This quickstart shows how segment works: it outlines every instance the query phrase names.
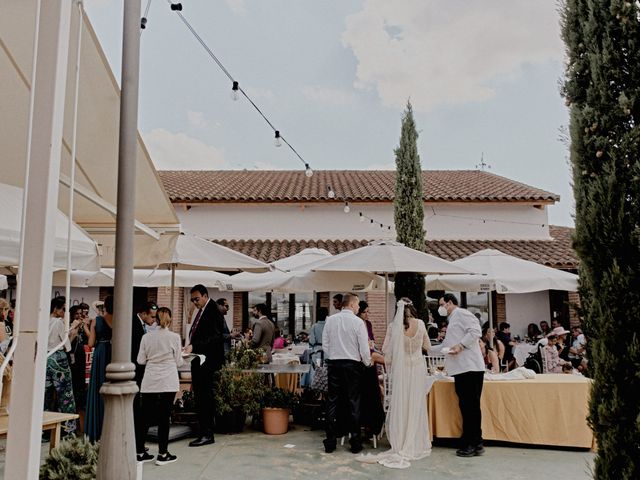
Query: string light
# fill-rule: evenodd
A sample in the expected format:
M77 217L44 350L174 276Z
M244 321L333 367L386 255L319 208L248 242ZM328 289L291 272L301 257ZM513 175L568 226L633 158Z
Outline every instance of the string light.
M360 222L364 222L365 218L366 217L364 217L362 212L359 212L359 218Z
M452 218L464 220L481 221L484 225L488 222L495 223L511 224L524 225L535 226L543 228L548 224L541 223L516 221L510 220L505 220L485 218L470 217L459 215L441 214L436 212L435 208L431 206L432 213L431 217L438 216L448 218Z
M233 81L232 83L231 98L233 101L237 101L239 98L239 84L237 81Z
M277 147L281 147L282 145L280 134L280 133L277 129L275 132L275 136L274 145Z
M187 28L221 70L232 82L232 99L236 95L242 94L251 105L258 113L275 133L275 142L277 147L280 142L286 144L289 148L297 157L305 167L305 175L309 178L313 176L313 171L305 160L291 144L286 139L257 105L243 89L239 86L239 82L235 80L231 74L217 57L198 33L181 12L182 10L182 3L174 3L170 0L166 0L170 5L171 11L174 11Z
M140 26L141 30L147 29L146 28L148 21L148 16L151 3L151 0L148 0L145 10L145 11L141 19L141 24Z
M343 209L344 213L350 213L350 207L348 202L347 203L346 201Z
M330 185L327 185L327 193L328 197L333 199L336 196L334 191L333 190Z

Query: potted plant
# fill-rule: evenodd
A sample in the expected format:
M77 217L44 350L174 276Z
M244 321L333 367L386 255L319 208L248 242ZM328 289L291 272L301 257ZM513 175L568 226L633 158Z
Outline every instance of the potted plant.
M98 459L98 444L89 441L83 437L69 437L61 442L57 448L51 451L40 468L40 480L47 480L62 479L71 480L87 480L96 479Z
M262 401L262 412L264 433L268 434L277 435L286 433L288 430L289 416L292 409L298 404L298 397L294 392L275 387L265 391Z
M229 363L216 373L216 386L214 394L214 402L216 414L216 431L223 433L240 433L243 429L248 415L256 416L261 408L260 401L264 394L265 388L263 376L250 370L257 368L260 352L241 344L230 351L227 358Z

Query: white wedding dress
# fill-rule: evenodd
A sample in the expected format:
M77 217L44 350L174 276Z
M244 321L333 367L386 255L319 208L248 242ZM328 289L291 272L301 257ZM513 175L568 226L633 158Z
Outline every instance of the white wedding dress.
M431 344L423 321L417 320L418 326L414 335L409 337L405 333L403 322L404 302L399 301L396 315L393 322L388 327L383 348L390 386L390 401L385 424L388 439L391 445L391 450L374 456L377 462L389 468L409 468L411 460L416 460L429 456L431 447L426 407L427 379L426 363L421 349L429 349Z

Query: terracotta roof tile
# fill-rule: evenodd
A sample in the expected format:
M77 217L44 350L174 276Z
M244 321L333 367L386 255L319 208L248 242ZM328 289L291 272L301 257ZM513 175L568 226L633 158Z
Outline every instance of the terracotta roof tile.
M317 170L311 178L306 177L303 171L160 171L159 174L172 202L295 202L334 201L388 202L394 199L395 171L371 170ZM488 172L476 170L423 170L424 201L505 201L512 202L525 201L554 202L559 200L559 196ZM328 197L328 186L337 194L333 200Z
M451 241L443 240L426 242L426 251L441 258L448 260L455 260L487 248L497 249L503 252L523 259L537 262L551 267L572 270L577 269L578 263L577 257L571 246L571 236L574 229L566 227L550 226L550 233L553 239L548 241L534 240L494 241ZM271 262L295 254L306 248L324 248L333 254L337 254L367 245L370 240L362 239L358 240L213 240L218 243L265 262Z

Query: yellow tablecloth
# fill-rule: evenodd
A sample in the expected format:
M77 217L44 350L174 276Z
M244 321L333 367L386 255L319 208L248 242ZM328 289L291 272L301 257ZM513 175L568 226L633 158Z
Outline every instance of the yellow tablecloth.
M557 374L539 374L535 379L502 381L485 381L481 401L483 439L529 444L565 446L588 448L594 448L594 437L586 421L591 384L591 380L581 376ZM462 421L452 379L436 381L428 397L428 406L430 433L433 437L448 438L458 438L461 434Z

